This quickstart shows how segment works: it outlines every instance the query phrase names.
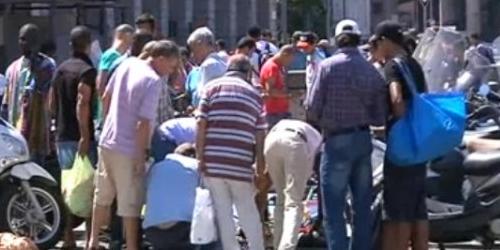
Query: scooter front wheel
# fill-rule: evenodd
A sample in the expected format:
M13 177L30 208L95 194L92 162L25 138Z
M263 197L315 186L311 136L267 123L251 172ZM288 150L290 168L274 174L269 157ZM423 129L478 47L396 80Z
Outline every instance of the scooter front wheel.
M0 195L0 230L5 230L13 233L17 235L28 237L41 249L49 249L55 245L61 238L64 223L63 210L63 204L60 193L56 187L52 187L40 182L34 181L30 181L30 187L40 206L43 214L39 214L33 202L21 186L10 184L2 186L2 191Z

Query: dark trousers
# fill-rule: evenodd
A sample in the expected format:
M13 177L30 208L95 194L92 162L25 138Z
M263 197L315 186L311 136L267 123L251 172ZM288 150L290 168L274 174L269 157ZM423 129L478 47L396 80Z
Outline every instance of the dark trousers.
M191 224L187 222L180 222L170 228L166 229L155 228L155 227L149 228L145 230L146 238L151 245L152 245L154 250L194 250L195 248L190 242L190 234Z

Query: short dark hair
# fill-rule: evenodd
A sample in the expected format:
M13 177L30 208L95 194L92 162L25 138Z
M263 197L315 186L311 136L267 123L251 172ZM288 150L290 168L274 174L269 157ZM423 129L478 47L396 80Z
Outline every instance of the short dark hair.
M161 56L169 58L174 57L180 57L180 53L179 48L175 42L168 40L160 40L151 45L151 49L149 52L149 56L154 57L159 57Z
M270 30L266 29L263 31L262 31L261 35L267 37L272 37L272 32Z
M240 49L247 48L252 49L256 47L256 41L249 37L242 37L244 38L240 39L237 45L237 48Z
M189 58L191 55L191 53L188 47L180 47L180 55L184 57Z
M143 13L136 18L135 23L137 25L144 24L146 23L150 25L154 29L156 25L156 20L154 16L150 13Z
M226 42L222 39L220 39L216 41L216 45L222 49L226 49Z
M71 46L74 51L81 52L85 51L90 46L92 42L91 33L90 29L85 26L77 26L71 30L70 36Z
M336 43L339 48L350 47L358 47L361 41L361 37L358 35L353 34L349 34L345 33L347 34L342 34L337 37L336 39Z
M43 42L40 48L40 52L44 54L49 55L57 50L57 47L54 41L53 40L50 40Z
M480 40L480 35L477 33L472 33L472 35L471 33L469 37L472 39L479 40Z
M152 34L143 30L139 30L134 34L133 38L133 42L131 48L131 55L134 56L139 56L141 53L145 45L154 39Z
M247 33L248 35L249 36L255 39L258 38L260 38L262 34L260 28L256 26L254 26L250 28Z
M407 34L404 38L404 48L409 54L413 54L417 46L417 44L416 40L412 37L408 35Z

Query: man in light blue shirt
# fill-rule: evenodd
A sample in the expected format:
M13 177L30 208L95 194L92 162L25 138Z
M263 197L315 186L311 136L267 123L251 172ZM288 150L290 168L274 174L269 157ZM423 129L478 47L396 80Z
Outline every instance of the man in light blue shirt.
M176 149L176 153L170 154L162 161L152 166L149 171L147 179L147 188L145 218L143 224L148 241L153 245L154 249L190 249L190 244L189 235L196 194L196 189L199 183L199 177L197 169L198 163L195 158L195 150L192 144L183 144Z
M186 143L194 144L196 139L196 117L184 117L169 120L160 125L156 130L154 135L152 139L151 151L152 155L156 163L164 160L166 155L174 152L175 149L180 145Z

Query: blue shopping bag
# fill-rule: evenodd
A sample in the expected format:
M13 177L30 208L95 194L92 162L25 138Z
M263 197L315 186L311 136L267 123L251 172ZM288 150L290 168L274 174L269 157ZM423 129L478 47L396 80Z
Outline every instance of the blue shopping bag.
M405 79L412 95L411 101L407 105L407 109L405 115L394 124L389 133L388 138L387 156L390 161L399 166L410 166L431 160L450 152L455 147L460 144L465 130L466 118L465 97L463 93L454 92L446 93L417 93L413 76L407 66L399 59L395 59L397 65Z

